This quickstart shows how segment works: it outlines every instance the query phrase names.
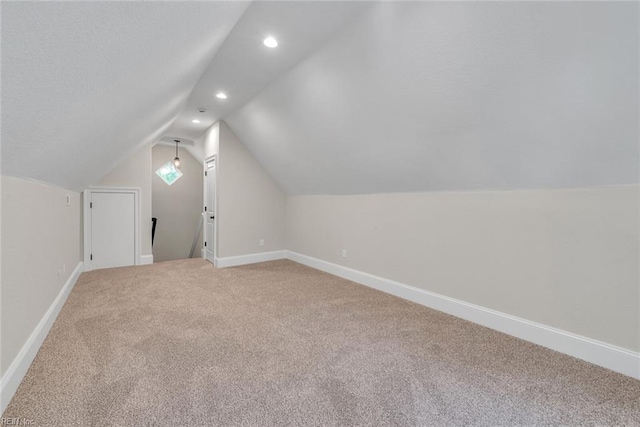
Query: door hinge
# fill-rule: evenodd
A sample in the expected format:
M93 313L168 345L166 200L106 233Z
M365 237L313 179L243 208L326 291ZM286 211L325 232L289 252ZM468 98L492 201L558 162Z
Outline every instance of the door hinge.
M92 208L92 202L90 202L90 208Z
M206 247L207 246L207 242L204 242L204 246Z
M91 261L93 259L93 255L91 253L90 258Z
M207 171L204 172L205 176L209 176L208 175Z

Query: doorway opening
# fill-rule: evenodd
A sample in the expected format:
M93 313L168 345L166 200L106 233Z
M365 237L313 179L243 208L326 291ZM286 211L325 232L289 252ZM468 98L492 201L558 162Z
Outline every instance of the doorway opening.
M184 146L176 144L170 145L158 143L152 147L152 217L155 218L152 247L154 262L158 262L198 257L202 257L199 249L203 243L203 217L202 212L203 198L202 161L197 160L190 152L185 141Z

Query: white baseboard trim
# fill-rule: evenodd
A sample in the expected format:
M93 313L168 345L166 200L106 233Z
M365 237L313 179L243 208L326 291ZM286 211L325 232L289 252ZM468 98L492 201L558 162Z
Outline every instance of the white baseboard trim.
M527 320L401 283L332 263L290 251L286 251L286 257L293 261L402 298L461 318L551 349L635 378L640 380L640 353Z
M215 266L219 268L229 267L250 264L287 258L286 257L286 251L282 250L280 251L276 251L243 255L239 256L225 257L220 258L216 256L216 261Z
M153 255L141 255L140 258L140 265L144 265L153 264Z
M6 408L23 379L65 302L69 294L75 285L80 275L83 271L83 262L79 262L68 279L51 305L29 337L17 355L0 381L0 414L4 413Z

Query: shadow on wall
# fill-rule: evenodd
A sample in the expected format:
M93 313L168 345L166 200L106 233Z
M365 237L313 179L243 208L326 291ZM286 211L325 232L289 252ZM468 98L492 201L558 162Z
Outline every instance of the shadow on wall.
M175 156L175 147L160 145L155 145L152 150L152 216L157 218L157 223L153 248L154 262L188 258L200 223L203 204L203 165L184 149L179 150L182 176L169 185L155 173L165 164L172 161ZM193 257L201 257L202 239L202 230L200 230Z

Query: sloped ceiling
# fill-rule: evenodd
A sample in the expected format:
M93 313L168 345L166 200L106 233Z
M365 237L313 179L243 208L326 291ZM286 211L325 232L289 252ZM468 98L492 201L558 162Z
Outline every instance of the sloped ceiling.
M2 173L42 180L79 191L91 184L145 143L169 136L196 140L212 122L223 118L288 194L344 194L411 191L573 187L638 182L638 3L410 2L357 3L353 2L108 2L2 2ZM268 52L258 42L267 32L276 34L281 46ZM194 110L201 105L209 109L198 127L190 125ZM212 99L215 90L227 90L230 96L225 104Z
M374 6L344 32L280 78L228 118L227 122L288 194L344 194L413 191L576 187L638 183L638 3L510 2L424 2L408 3L386 2Z
M185 108L167 131L167 135L195 140L210 126L242 106L275 79L319 48L369 6L367 2L311 1L260 1L252 3L232 30L193 90ZM280 41L277 49L265 48L262 42L269 35ZM221 91L229 96L224 100L216 99L215 94ZM205 107L207 111L203 114L198 112L198 107ZM201 123L193 124L192 119L198 119Z
M2 2L2 173L41 180L80 191L94 182L141 146L160 137L182 110L194 86L249 3L237 2Z

